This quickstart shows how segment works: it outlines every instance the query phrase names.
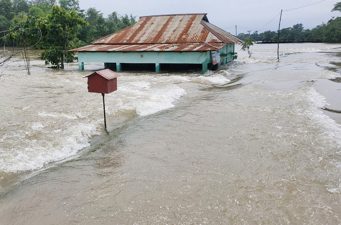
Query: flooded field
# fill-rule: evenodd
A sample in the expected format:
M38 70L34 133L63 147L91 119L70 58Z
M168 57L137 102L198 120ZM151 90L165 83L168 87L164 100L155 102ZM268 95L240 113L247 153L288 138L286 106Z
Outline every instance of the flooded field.
M340 59L341 45L313 44L281 44L281 62L277 64L274 45L252 45L252 57L241 51L237 60L224 69L201 76L195 73L156 74L152 73L120 73L118 91L106 97L109 135L103 131L101 95L87 93L85 76L92 71L78 72L75 64L67 65L66 71L55 71L45 67L43 61L32 60L32 75L26 76L23 63L16 58L0 67L0 108L0 224L109 224L337 224L341 224L341 113L341 76ZM89 69L97 69L99 65L92 65Z

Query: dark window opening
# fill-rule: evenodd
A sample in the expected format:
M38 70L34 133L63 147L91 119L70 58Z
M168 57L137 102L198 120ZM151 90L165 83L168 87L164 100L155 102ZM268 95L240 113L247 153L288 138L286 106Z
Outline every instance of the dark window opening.
M124 71L140 71L142 72L149 71L147 72L152 71L154 72L155 70L155 64L140 64L126 63L122 63L121 66L121 70Z
M202 69L202 64L160 64L160 70L163 72L194 72L201 71Z
M116 63L104 63L104 65L105 69L109 69L113 71L116 71Z
M219 66L219 64L212 65L214 64L210 63L209 62L208 67L209 69L214 71L218 70Z

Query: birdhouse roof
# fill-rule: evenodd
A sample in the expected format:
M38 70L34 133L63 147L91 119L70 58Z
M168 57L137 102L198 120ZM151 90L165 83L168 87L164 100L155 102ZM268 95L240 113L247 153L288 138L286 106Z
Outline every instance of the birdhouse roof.
M87 77L92 76L97 74L98 75L99 75L107 80L111 80L118 77L118 75L116 73L109 69L103 69L105 70L100 70L93 73L85 77Z

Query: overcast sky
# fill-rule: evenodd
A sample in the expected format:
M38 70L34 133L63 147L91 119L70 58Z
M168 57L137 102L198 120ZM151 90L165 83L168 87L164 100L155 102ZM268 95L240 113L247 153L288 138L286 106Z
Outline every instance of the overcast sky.
M123 14L131 14L136 17L147 15L200 12L204 12L208 13L208 17L210 22L234 34L235 25L238 25L238 32L275 30L278 25L279 14L281 9L287 9L283 14L283 18L282 27L288 27L301 22L305 28L311 28L322 23L327 21L334 16L340 16L341 13L331 12L334 4L341 0L95 0L80 0L80 7L83 9L94 7L106 16L113 11Z

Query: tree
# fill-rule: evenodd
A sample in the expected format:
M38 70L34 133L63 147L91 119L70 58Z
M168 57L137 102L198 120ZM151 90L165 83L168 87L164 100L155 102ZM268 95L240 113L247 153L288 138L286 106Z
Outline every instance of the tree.
M242 44L242 50L245 50L243 51L247 50L249 57L249 58L251 57L250 46L254 45L253 44L253 42L251 38L246 38Z
M12 4L11 0L0 0L0 15L4 16L5 17L9 20L10 20L13 18L12 14L13 16L12 9Z
M121 28L126 27L131 25L131 18L127 15L123 15L125 16L121 17L121 21L122 23Z
M32 0L31 3L35 5L44 5L51 6L51 7L55 5L56 4L56 0Z
M112 12L108 17L106 20L106 34L109 34L120 30L128 26L130 26L136 23L136 21L134 17L130 15L129 17L128 15L120 16L116 13L118 12Z
M341 43L341 17L338 17L338 18L330 20L325 27L323 31L324 35L324 42Z
M293 42L303 42L304 40L304 28L302 24L297 24L292 27L293 38Z
M45 10L38 6L34 5L30 7L29 10L28 14L33 17L40 18L41 18L47 15L48 13L49 12Z
M326 26L327 25L324 24L320 25L316 27L311 30L312 40L312 42L322 42L327 39L324 36L324 31Z
M49 13L52 9L52 7L56 4L56 0L33 0L32 2L31 0L31 5L37 7L38 7L44 11L44 12Z
M70 10L74 10L78 11L80 9L79 6L79 0L59 0L59 3L62 8Z
M111 34L112 33L118 31L120 29L121 25L120 23L121 23L120 19L117 13L116 12L112 12L108 17L106 22L107 24L108 32L109 30Z
M10 25L10 21L5 17L6 16L0 15L0 31L4 31L8 29Z
M333 9L331 10L334 11L340 11L341 13L341 2L339 2L335 4Z
M35 17L29 16L25 13L24 12L20 12L17 16L14 17L12 27L11 25L10 32L10 38L14 41L16 42L17 46L18 46L22 48L23 57L26 64L26 68L29 75L30 73L30 59L28 53L28 49L35 46L36 45L40 42L42 38L42 34L40 30L37 25L36 21L37 21Z
M12 2L13 11L16 15L21 12L28 12L29 10L29 6L26 0L13 0Z
M58 6L53 6L52 11L41 24L43 30L44 36L44 44L45 50L42 56L45 60L53 65L58 68L64 68L64 62L66 58L73 54L67 51L72 48L77 39L77 33L81 25L85 25L86 23L82 17L75 11L70 11Z
M100 37L104 36L108 34L108 30L106 26L107 25L105 20L102 14L94 8L90 8L86 11L85 15L85 19L87 23L87 26L83 27L81 32L82 36L82 39L87 43L88 43Z

